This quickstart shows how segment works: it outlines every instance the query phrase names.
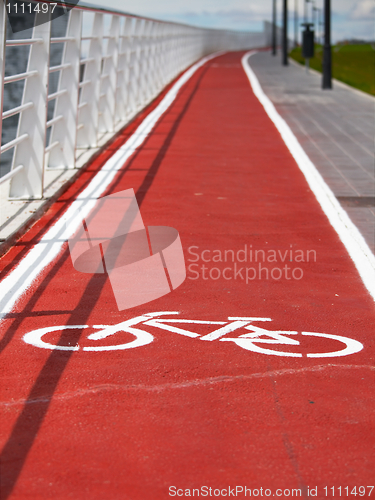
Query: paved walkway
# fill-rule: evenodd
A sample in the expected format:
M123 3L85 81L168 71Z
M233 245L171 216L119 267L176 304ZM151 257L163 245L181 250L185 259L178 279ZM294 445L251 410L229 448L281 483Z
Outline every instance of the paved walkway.
M337 499L337 488L364 486L368 498L374 469L371 435L374 431L373 328L375 320L374 302L349 254L348 246L334 229L331 203L331 223L322 208L325 200L302 171L250 85L238 53L230 53L197 66L173 100L173 88L145 111L78 179L0 261L2 280L0 336L2 500L47 499L165 500L173 496L199 496L247 498L257 496ZM129 294L128 280L121 280L122 269L136 264L133 253L106 273L81 272L74 266L66 239L74 233L62 216L79 204L86 220L82 251L100 250L106 264L109 249L100 232L94 235L87 215L99 197L133 189L146 226L176 227L180 235L187 268L186 280L172 291L173 274L159 269L158 279L171 287L163 297L129 309L119 309L110 278L118 276L118 289ZM150 237L142 255L173 269L174 262L169 240L155 251ZM109 204L110 220L140 222L138 212ZM152 271L133 275L138 284L152 276ZM159 119L147 129L161 108ZM104 220L99 230L107 231Z
M302 146L365 238L370 248L375 254L375 184L374 151L375 121L374 123L375 98L353 90L339 83L333 83L334 90L321 91L321 75L313 71L306 74L305 68L290 60L289 67L283 67L280 63L280 56L274 57L268 52L261 52L251 57L251 64L265 92L275 105L277 109L290 126Z

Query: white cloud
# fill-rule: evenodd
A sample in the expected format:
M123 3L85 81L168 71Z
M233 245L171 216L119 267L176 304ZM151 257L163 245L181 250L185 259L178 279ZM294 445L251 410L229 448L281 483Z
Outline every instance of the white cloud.
M153 18L185 23L203 27L222 28L253 31L262 29L262 20L271 20L272 0L85 0L95 5L107 7ZM363 37L374 38L374 30L371 31L371 21L375 15L374 0L331 0L333 16L332 28L334 40L353 37L363 33ZM300 21L302 21L304 0L297 0ZM295 0L289 0L291 30ZM277 0L278 22L281 25L281 12L282 0ZM314 0L317 8L323 8L324 0ZM309 13L313 3L309 2Z
M224 28L242 30L248 30L261 29L262 23L264 20L269 19L268 12L253 8L246 8L248 9L206 10L193 11L191 10L173 14L164 12L156 16L159 18L189 23L199 26L203 26L219 28Z
M351 19L356 20L365 20L374 19L375 11L375 4L373 0L360 0L353 8L351 14Z

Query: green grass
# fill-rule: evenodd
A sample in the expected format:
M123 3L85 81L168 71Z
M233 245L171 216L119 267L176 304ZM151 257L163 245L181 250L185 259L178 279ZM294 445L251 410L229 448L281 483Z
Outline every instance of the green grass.
M370 44L354 44L352 45L341 45L333 46L332 51L332 76L337 79L347 84L370 94L375 95L375 51ZM323 50L321 45L315 45L315 57L310 60L310 67L318 71L322 72L322 58ZM301 48L297 47L291 51L290 56L299 63L305 65L305 60L301 54Z

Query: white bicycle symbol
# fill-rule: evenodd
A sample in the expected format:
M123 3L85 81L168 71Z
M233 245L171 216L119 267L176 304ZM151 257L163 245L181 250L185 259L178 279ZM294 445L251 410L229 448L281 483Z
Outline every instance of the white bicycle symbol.
M229 342L233 342L238 346L246 350L258 353L278 356L295 357L302 357L301 353L279 351L261 347L257 344L300 345L299 341L288 336L299 334L297 331L273 331L254 325L253 322L270 322L272 318L250 317L228 317L228 321L212 321L163 318L160 316L180 314L175 311L163 311L161 312L149 313L129 319L116 325L94 325L93 328L99 330L87 336L88 340L101 340L120 332L126 332L131 334L136 338L128 343L103 346L89 346L81 347L77 345L72 346L56 345L44 341L42 337L51 332L73 329L87 329L89 325L66 325L41 328L30 332L24 335L23 340L27 343L36 347L46 349L68 351L105 351L130 349L143 346L153 342L154 338L152 334L134 326L139 324L147 325L185 336L205 341L213 341L217 340ZM336 340L346 345L343 349L331 352L308 353L306 357L315 358L346 356L361 351L364 347L359 341L346 337L322 333L310 332L301 332L302 336L319 337ZM200 335L194 332L184 329L172 324L222 325L207 335ZM222 337L241 328L250 331L235 338Z

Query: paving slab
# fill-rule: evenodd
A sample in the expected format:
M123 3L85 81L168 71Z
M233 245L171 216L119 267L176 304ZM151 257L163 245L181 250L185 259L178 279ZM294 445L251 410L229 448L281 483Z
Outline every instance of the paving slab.
M334 80L332 90L321 90L321 74L311 70L307 73L305 68L291 60L286 68L281 65L280 56L273 57L270 52L259 52L251 57L251 66L256 74L263 89L292 130L308 155L366 240L371 250L375 253L375 208L374 200L375 190L374 145L375 124L374 120L375 98ZM345 197L353 197L359 200L358 204L348 202Z

